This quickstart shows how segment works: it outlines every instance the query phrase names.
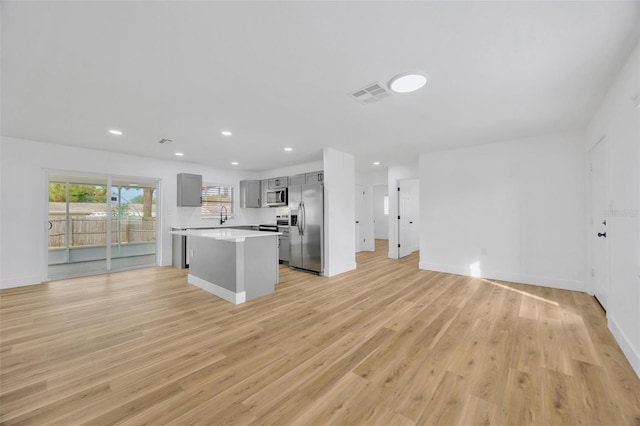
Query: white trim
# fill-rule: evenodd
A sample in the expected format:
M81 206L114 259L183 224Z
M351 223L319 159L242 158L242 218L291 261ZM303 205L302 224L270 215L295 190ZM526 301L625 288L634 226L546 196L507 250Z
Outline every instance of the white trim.
M608 327L629 362L639 379L640 377L640 355L634 347L630 340L622 330L618 323L613 316L607 315L608 323Z
M246 302L246 292L244 291L236 293L193 275L189 274L188 277L188 283L196 286L208 292L234 304L238 304Z
M482 278L542 286L575 291L586 291L586 282L578 280L571 280L560 278L509 272L480 270ZM425 262L419 262L420 269L466 276L473 276L470 268L453 265L437 264Z
M0 289L6 289L25 286L36 285L40 284L43 282L38 275L29 275L31 276L19 277L21 278L7 279L3 280L0 286Z
M353 263L342 265L338 265L338 267L330 268L332 269L327 268L323 268L325 269L319 274L326 277L331 277L337 275L357 269L357 264L358 263L354 262Z

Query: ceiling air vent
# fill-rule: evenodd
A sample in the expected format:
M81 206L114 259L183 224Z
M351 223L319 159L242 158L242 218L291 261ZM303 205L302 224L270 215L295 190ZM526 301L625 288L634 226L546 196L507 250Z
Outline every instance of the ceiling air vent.
M172 139L168 139L164 138L162 139L157 143L162 144L168 144L174 141L170 140Z
M368 84L367 86L350 93L349 94L350 97L363 104L368 104L377 102L390 95L390 92L385 88L381 82L376 82Z

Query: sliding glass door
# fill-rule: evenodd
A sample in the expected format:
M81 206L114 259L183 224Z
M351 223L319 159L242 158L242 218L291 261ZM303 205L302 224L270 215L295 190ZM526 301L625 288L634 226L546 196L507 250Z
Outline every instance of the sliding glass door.
M58 279L76 276L91 275L120 270L156 265L156 210L157 186L155 180L123 179L112 177L76 176L56 174L49 174L48 179L48 222L47 227L48 279Z
M155 182L136 180L118 180L114 179L111 184L111 215L112 219L111 240L111 269L116 270L156 264L156 187Z

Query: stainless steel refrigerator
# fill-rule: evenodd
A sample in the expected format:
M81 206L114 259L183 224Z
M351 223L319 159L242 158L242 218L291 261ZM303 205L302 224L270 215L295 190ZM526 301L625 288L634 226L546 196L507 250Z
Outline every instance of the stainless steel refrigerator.
M324 193L322 184L292 186L288 187L289 221L290 251L289 266L323 274L323 255Z

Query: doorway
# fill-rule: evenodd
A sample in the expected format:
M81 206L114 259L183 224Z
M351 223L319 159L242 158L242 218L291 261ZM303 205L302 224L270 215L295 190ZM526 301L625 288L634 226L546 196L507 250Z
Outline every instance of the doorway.
M51 280L90 275L156 265L157 241L157 184L156 180L119 178L108 176L87 176L51 173L47 175L48 216L47 231L47 279Z
M609 258L607 234L606 199L606 141L604 137L589 151L589 192L590 202L589 235L591 266L590 276L592 292L605 311L608 307L609 285Z
M354 195L355 203L355 243L356 253L366 250L366 231L367 229L365 221L366 199L366 192L363 185L355 185L355 191Z
M419 250L419 179L407 179L398 181L398 257L401 258Z

